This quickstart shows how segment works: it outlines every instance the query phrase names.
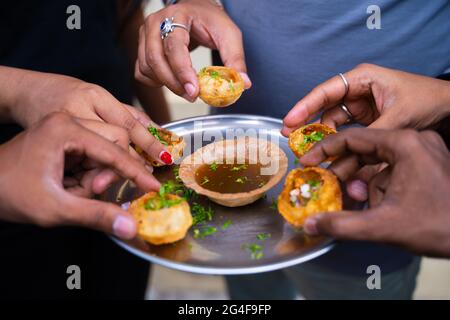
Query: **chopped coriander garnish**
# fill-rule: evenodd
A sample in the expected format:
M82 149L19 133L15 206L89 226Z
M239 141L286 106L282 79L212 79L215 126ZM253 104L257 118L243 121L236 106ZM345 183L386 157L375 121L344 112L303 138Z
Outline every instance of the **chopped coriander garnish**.
M322 141L325 136L322 132L314 131L312 133L304 135L303 142L299 145L298 149L303 150L308 143L312 143Z
M230 220L226 220L228 221L225 221L221 228L223 229L221 230L225 230L229 228L228 227L232 224L232 221Z
M147 210L153 210L151 211L167 208L169 208L182 202L185 199L168 199L166 195L164 194L163 196L159 195L155 197L151 198L145 203L144 208Z
M321 132L315 131L313 132L309 135L308 136L311 141L315 141L317 142L323 140L324 136L325 135Z
M214 79L217 79L220 75L218 71L212 70L209 72L210 77Z
M182 184L177 182L172 181L174 180L169 180L162 184L162 185L159 191L160 196L164 195L169 193L178 195L187 200L195 199L197 196L196 192L194 190L187 188Z
M190 189L185 187L183 196L187 201L196 199L198 195L193 189Z
M313 188L316 188L320 186L320 181L314 180L308 180L307 183L309 185Z
M258 234L257 234L256 238L261 241L263 241L268 239L272 236L271 235L270 233L260 233Z
M258 187L260 188L264 186L266 183L267 182L262 181L264 182L259 183Z
M194 229L194 238L203 238L207 236L209 236L217 232L217 228L210 226L206 226L200 228Z
M259 244L253 243L251 244L244 244L242 247L242 249L244 249L250 252L251 254L251 258L255 260L258 260L262 258L263 256L263 246Z
M299 164L299 160L297 157L294 161L295 166L296 165Z
M276 199L272 199L272 204L270 208L276 210L278 210L278 200Z
M212 220L213 210L211 207L206 208L198 203L194 202L191 207L191 212L193 219L193 225L199 225L203 224L207 221L211 221Z
M210 170L215 171L217 170L218 166L219 165L215 162L214 162L209 165L210 169Z
M161 138L157 129L157 128L149 126L148 129L148 130L162 145L167 146L168 146L168 143Z

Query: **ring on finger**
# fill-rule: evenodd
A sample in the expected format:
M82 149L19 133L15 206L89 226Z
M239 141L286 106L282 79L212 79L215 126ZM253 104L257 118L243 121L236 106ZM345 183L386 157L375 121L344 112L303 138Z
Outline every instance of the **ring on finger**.
M341 110L345 111L344 112L347 116L347 122L350 122L352 120L353 116L346 105L343 103L342 102L339 106Z
M174 31L174 29L178 27L183 29L189 32L188 27L185 25L172 22L174 21L174 17L170 17L172 18L166 18L161 22L160 27L160 31L161 39L164 39L168 37L168 35Z

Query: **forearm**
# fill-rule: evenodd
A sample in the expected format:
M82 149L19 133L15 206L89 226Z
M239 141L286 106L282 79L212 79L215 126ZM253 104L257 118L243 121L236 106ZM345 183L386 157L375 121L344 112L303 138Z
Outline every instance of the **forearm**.
M146 86L134 79L134 87L135 93L145 111L156 123L161 124L166 123L170 121L170 115L165 97L162 88L154 88ZM144 22L144 17L142 9L138 9L133 15L123 29L121 36L121 42L127 53L129 60L129 64L133 75L134 66L137 58L139 28Z
M31 71L15 68L0 66L0 122L3 123L15 122L16 120L13 115L15 110L14 109L18 104L19 97L22 93L23 89L29 81L29 77L34 73Z

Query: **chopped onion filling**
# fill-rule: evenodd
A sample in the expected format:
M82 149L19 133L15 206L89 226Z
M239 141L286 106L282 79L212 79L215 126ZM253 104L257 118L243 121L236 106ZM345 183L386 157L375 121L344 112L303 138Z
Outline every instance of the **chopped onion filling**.
M314 185L312 185L308 182L301 185L299 189L295 189L291 190L289 194L290 196L290 201L293 206L298 207L302 205L302 199L304 199L303 203L308 201L312 199L317 198L317 194L316 194L318 187L314 181Z

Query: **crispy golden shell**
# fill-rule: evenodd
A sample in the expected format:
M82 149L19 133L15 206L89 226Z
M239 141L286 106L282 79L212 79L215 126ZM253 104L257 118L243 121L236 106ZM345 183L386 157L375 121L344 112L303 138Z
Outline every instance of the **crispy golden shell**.
M159 195L155 192L150 192L133 201L128 210L134 217L138 224L138 235L143 239L154 245L160 245L175 242L184 238L188 230L192 224L192 218L189 205L185 200L180 203L167 208L165 208L158 210L146 210L145 207L146 202L150 199ZM171 200L180 199L180 197L170 194L165 195Z
M210 66L204 68L198 73L198 77L200 89L199 97L206 103L215 107L225 107L232 104L238 100L244 90L244 81L238 72L232 68L216 66Z
M342 195L338 180L330 171L317 167L308 167L304 169L294 169L287 175L284 188L278 199L278 211L288 222L296 227L301 227L306 219L308 217L315 214L342 210ZM291 190L298 188L312 179L319 179L322 183L318 190L316 199L311 198L306 205L297 207L292 205L290 201L290 194Z
M158 133L162 140L168 143L166 147L168 151L173 157L174 161L182 157L185 146L186 145L183 138L177 135L169 130L162 128L156 128ZM155 167L163 166L165 165L154 160L143 150L139 146L135 145L134 148L138 154L142 156L148 163Z
M332 134L336 134L336 130L327 126L323 124L317 123L309 124L302 127L292 132L289 136L289 146L295 155L299 158L305 154L313 147L316 142L312 141L305 142L305 135L309 135L314 132L318 132L323 134L324 138Z

